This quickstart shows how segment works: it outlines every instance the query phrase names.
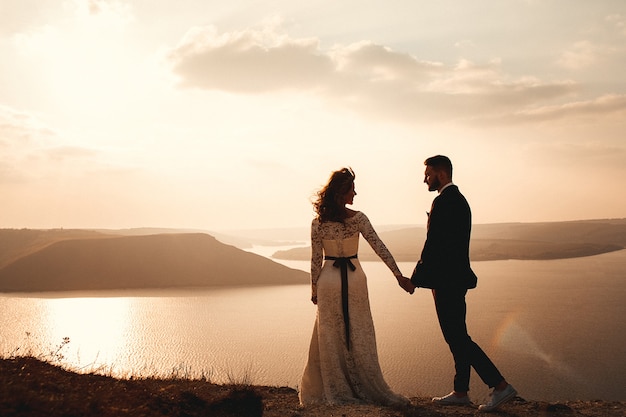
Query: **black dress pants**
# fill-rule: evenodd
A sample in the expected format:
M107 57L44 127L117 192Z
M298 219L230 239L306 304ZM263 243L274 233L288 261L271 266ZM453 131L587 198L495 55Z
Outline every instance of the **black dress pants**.
M472 366L485 384L492 388L499 384L504 379L497 368L480 347L468 335L466 323L466 305L465 296L468 289L435 289L433 293L438 320L445 340L449 346L454 359L456 372L454 380L454 390L458 392L469 392L470 371Z

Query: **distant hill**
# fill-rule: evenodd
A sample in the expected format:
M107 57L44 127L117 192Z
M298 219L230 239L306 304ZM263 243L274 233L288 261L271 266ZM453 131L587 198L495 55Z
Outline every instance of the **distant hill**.
M255 245L264 246L278 246L295 245L306 239L308 229L276 229L237 230L229 232L218 232L210 230L190 229L154 228L142 227L144 228L117 229L96 229L95 231L107 234L130 236L160 234L202 233L209 234L221 242L226 244L235 246L241 249L247 249L251 248Z
M1 268L26 255L33 253L46 247L53 243L70 239L78 239L101 238L107 235L90 230L74 229L49 229L45 230L37 229L0 229L0 268Z
M626 219L607 219L605 220L594 220L563 222L533 223L510 223L473 225L470 252L471 261L503 260L508 259L535 260L560 259L596 255L626 248ZM396 261L413 262L418 261L426 236L426 227L409 227L396 230L379 232L380 237L392 253ZM301 247L289 250L278 251L272 256L277 259L305 260L310 258L310 247ZM359 247L359 258L366 261L380 260L362 237Z
M132 229L124 231L53 229L49 230L13 229L0 229L0 292L12 292L189 287L306 284L309 279L306 272L286 267L261 256L247 252L219 241L207 233L178 233L169 229ZM473 227L470 255L473 261L516 259L556 259L589 256L624 249L626 245L626 218L544 223L510 223L477 225ZM415 262L419 257L426 234L426 227L403 227L398 230L380 226L378 233L398 261ZM310 247L301 247L292 250L275 252L274 259L310 260ZM359 258L366 261L379 259L363 240L360 245ZM297 238L298 234L290 230L281 237ZM245 246L249 246L241 236L231 239Z
M12 232L13 237L19 244L10 245L7 231L3 229L0 238L10 254L3 257L0 273L0 291L10 292L119 289L186 287L276 285L309 283L308 273L289 268L261 256L243 251L232 246L221 243L209 235L200 233L118 236L86 231L59 232L58 235L26 231L22 234Z

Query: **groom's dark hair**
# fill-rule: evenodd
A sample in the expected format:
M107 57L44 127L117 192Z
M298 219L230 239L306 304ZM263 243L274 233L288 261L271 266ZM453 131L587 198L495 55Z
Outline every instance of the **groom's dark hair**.
M437 155L429 158L425 160L424 165L433 167L436 170L444 170L448 174L451 179L452 177L452 165L451 161L448 157L441 155Z

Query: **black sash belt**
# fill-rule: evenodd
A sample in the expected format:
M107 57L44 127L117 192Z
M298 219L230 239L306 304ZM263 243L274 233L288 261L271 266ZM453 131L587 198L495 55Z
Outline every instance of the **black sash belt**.
M341 284L342 304L346 338L347 349L350 350L350 324L348 306L348 267L354 272L356 268L351 260L357 258L357 254L347 257L341 257L325 256L325 260L334 260L333 267L340 268L341 274Z

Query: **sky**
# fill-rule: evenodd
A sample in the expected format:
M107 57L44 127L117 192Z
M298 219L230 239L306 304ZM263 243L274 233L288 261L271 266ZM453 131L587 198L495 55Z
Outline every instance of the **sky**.
M164 227L218 230L308 227L313 216L311 200L333 171L349 165L357 173L354 209L364 211L374 225L424 224L433 197L423 183L424 159L439 153L452 158L455 182L471 204L474 223L537 222L626 217L626 3L622 0L389 0L231 1L197 0L1 0L0 13L0 228L107 228Z

